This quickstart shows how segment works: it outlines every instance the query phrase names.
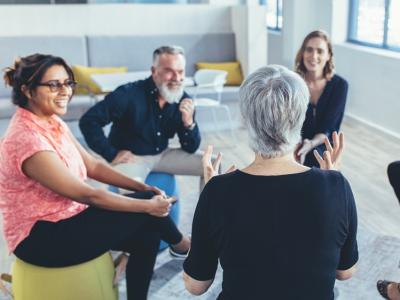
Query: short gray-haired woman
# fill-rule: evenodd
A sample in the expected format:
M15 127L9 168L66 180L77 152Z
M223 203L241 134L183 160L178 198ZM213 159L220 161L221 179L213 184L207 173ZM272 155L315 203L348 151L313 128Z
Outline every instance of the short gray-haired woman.
M350 185L340 172L306 167L296 162L293 153L301 137L300 133L309 99L309 91L303 79L295 73L282 66L271 65L257 70L246 79L240 89L241 112L248 130L251 148L255 151L255 160L244 169L213 177L207 184L200 197L193 221L191 250L184 264L184 278L187 289L194 294L203 294L212 283L219 261L223 270L222 291L217 299L305 299L310 300L333 299L334 278L342 280L350 278L355 270L358 254L356 238L357 217L355 204ZM323 168L330 168L340 154L344 136L335 134L333 148L329 145L324 157L317 156ZM205 168L206 173L215 169L211 165Z

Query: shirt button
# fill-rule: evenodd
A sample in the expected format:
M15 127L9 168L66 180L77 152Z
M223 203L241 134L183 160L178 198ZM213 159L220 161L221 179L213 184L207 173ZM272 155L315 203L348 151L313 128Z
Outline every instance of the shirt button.
M159 151L159 147L156 147L156 151Z
M159 115L160 120L162 117L162 115Z
M182 144L186 145L189 143L185 142Z
M188 134L189 133L185 132L184 135L187 136Z
M159 132L157 132L157 136L160 136L162 134Z

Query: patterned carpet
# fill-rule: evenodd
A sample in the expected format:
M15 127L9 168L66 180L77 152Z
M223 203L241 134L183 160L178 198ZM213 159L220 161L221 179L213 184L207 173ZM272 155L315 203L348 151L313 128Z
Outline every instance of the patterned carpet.
M399 266L400 256L400 239L396 237L380 235L359 227L358 235L359 253L360 255L357 272L352 279L342 282L336 281L336 288L338 292L337 300L382 300L375 287L377 279L400 280L400 270ZM182 261L172 259L167 250L158 255L153 278L151 285L148 300L166 300L187 299L210 300L216 299L221 289L222 274L221 269L218 269L217 275L212 286L208 292L201 296L197 297L191 295L185 290L182 278ZM198 180L194 179L189 180L185 179L185 184L180 183L182 197L180 227L185 234L190 232L191 222L197 199L197 193L191 191L197 190ZM119 286L120 300L126 300L126 295L125 282L122 281ZM7 299L4 295L0 292L0 300Z
M400 256L400 239L395 237L378 235L360 228L358 236L360 257L358 265L358 270L356 274L352 279L342 282L337 281L336 285L338 292L337 300L377 300L384 299L379 296L375 286L377 280L383 278L393 280L400 280L400 270L399 266ZM210 300L216 299L221 289L222 271L218 270L215 280L209 291L205 294L199 297L192 296L185 290L182 278L182 261L176 260L172 260L167 251L165 251L159 254L156 264L154 275L149 294L149 300L166 300L187 299ZM119 286L120 300L126 300L125 282L122 281ZM6 297L0 292L0 300L11 299Z
M400 280L400 270L399 266L400 256L400 239L395 237L376 234L368 230L359 227L358 232L359 260L357 272L353 278L344 282L336 281L336 300L378 300L382 299L376 289L376 281L379 279ZM159 254L156 264L154 275L149 294L149 300L189 299L210 300L216 299L221 289L222 274L221 269L218 269L217 275L209 291L205 294L199 297L192 296L185 290L182 278L182 261L172 260L167 251ZM181 193L185 200L181 204L181 214L180 227L184 233L190 232L192 216L194 211L197 200L197 193L183 191ZM197 180L189 181L185 181L189 191L193 191L197 185ZM120 300L126 300L125 284L120 284Z
M386 279L396 281L400 281L400 270L399 266L400 258L400 239L395 237L375 234L361 228L358 232L359 254L360 255L356 275L349 280L341 282L336 282L339 292L339 300L376 300L383 299L376 290L376 281L380 279Z
M336 299L341 300L378 300L382 299L376 289L376 281L383 278L394 280L400 280L400 270L399 266L400 256L400 239L388 236L380 236L364 230L360 229L358 235L359 248L360 258L356 275L351 279L343 282L337 281L336 286L338 293ZM149 300L187 299L210 300L216 299L220 291L221 287L222 273L220 268L218 271L215 280L209 291L205 294L199 297L192 296L185 290L182 278L182 261L172 260L166 250L159 255L156 266L152 283L150 289ZM124 283L120 284L120 300L125 300L126 298Z
M359 227L358 236L359 252L360 256L357 268L357 272L353 278L344 282L336 281L336 288L338 294L336 299L341 300L382 300L375 287L377 279L400 280L400 239L396 237L380 235ZM151 285L148 300L194 299L203 300L212 300L217 298L221 288L222 274L221 269L218 269L217 275L209 291L203 295L199 297L192 296L185 290L182 278L182 261L172 259L167 250L158 255L153 278ZM181 227L184 233L189 232L191 223L192 215L196 201L188 201L183 205L181 213ZM119 288L120 300L126 300L126 295L125 282L121 281ZM6 297L0 291L0 300L7 299L11 299ZM194 200L195 195L187 195Z

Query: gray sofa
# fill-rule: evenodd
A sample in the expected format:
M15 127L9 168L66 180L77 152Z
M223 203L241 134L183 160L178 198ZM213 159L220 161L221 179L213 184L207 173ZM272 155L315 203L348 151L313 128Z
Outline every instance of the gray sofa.
M28 36L0 37L0 69L10 66L17 56L24 56L34 53L40 53L51 54L63 57L71 65L76 64L97 67L127 66L129 71L141 71L150 69L152 58L152 51L159 46L165 44L173 44L182 46L186 50L187 64L186 74L191 77L195 71L195 63L199 61L219 62L236 60L235 37L234 33L216 33L218 34L188 35L133 36ZM68 113L64 118L68 120L78 119L96 100L92 96L76 95L70 103ZM4 82L0 82L0 119L10 118L15 109L10 100L11 89L6 87ZM229 86L223 93L223 99L236 98L238 88Z

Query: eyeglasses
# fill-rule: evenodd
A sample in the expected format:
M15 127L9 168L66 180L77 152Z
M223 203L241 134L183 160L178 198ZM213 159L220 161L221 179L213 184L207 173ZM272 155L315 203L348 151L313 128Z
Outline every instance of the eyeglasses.
M64 83L62 83L56 80L50 80L50 81L42 83L36 84L39 86L47 86L49 87L51 92L59 92L64 86L73 90L76 88L77 84L78 83L72 80L65 80Z

